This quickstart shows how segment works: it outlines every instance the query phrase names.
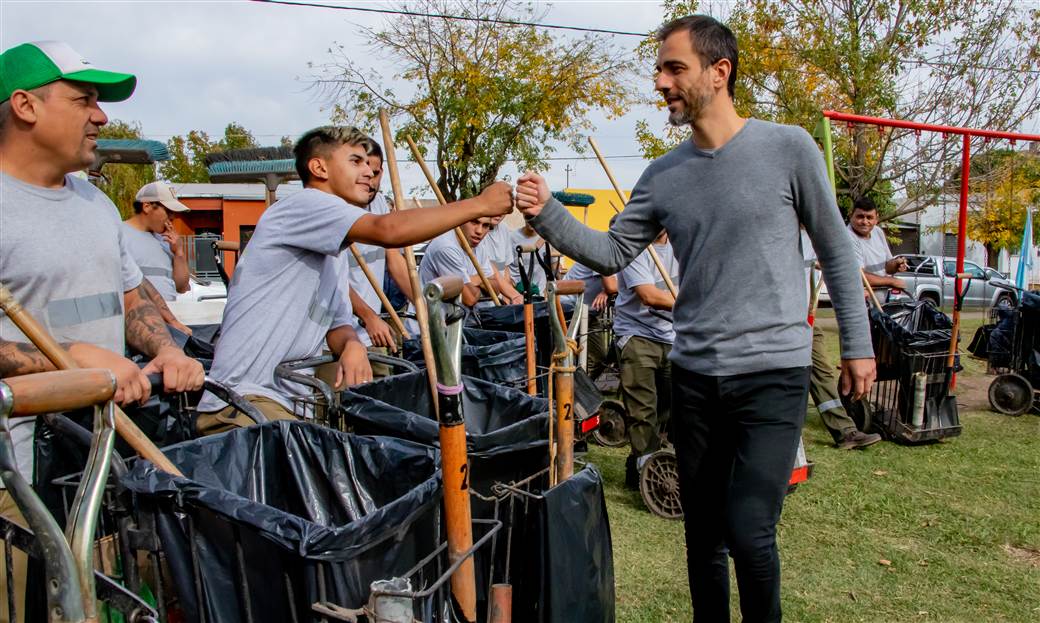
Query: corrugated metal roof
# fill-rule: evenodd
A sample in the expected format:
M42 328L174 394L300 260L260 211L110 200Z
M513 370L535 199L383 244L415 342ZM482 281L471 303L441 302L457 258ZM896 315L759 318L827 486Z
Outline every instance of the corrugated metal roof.
M232 183L184 183L173 185L178 198L218 198L234 200L265 200L265 188L264 184ZM299 183L280 184L277 189L277 198L284 198L303 189Z

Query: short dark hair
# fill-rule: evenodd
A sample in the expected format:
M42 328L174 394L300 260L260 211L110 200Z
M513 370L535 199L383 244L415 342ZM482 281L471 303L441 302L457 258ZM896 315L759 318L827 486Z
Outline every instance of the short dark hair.
M854 200L852 211L854 212L858 210L867 212L879 210L874 200L868 196L863 196Z
M135 199L133 202L133 210L136 215L142 213L144 203Z
M689 33L693 49L702 59L702 69L710 66L722 59L727 59L731 65L731 71L728 80L727 88L730 98L734 97L738 63L738 45L735 35L728 27L714 18L706 15L693 15L671 20L659 28L656 34L656 41L661 42L677 31L684 30Z
M379 143L375 141L370 139L370 147L367 152L368 156L376 156L382 161L384 160L384 156L383 151Z
M306 132L297 142L293 148L295 159L295 169L304 186L309 183L311 176L308 166L309 161L315 157L322 157L342 145L353 145L362 147L367 154L371 153L371 146L374 142L360 130L351 126L322 126Z

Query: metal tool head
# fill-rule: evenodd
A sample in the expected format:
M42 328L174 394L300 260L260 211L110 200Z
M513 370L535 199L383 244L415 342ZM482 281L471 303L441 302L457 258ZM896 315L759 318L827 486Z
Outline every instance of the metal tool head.
M427 284L423 292L429 311L430 336L435 358L438 383L447 386L457 386L461 381L462 320L464 316L459 301L464 283L457 277L440 277Z

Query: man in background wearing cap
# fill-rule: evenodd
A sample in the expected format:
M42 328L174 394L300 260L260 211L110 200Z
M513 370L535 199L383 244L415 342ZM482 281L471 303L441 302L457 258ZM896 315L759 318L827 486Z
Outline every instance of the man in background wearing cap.
M170 220L170 212L188 212L189 208L177 200L171 186L165 182L157 181L145 185L138 192L133 203L134 215L123 223L124 234L131 257L140 268L149 286L147 292L166 322L178 330L190 335L191 329L179 322L164 302L176 300L177 294L187 292L189 288L189 271L186 254Z
M0 56L0 277L13 296L51 332L79 366L111 369L117 380L116 401L125 404L147 399L150 389L147 373L162 373L167 391L199 390L203 381L203 367L176 347L155 306L141 291L142 274L128 254L117 210L110 200L93 185L67 174L85 169L95 162L98 132L108 119L97 102L126 100L137 85L134 76L98 70L63 42L40 42L16 46ZM35 348L5 315L0 315L0 378L54 369L45 356ZM31 480L34 418L15 419L12 434L19 471ZM25 526L17 507L4 490L0 492L0 514ZM24 568L16 561L14 571L16 608L23 619ZM153 359L143 370L122 355L127 344ZM0 614L12 618L3 599Z

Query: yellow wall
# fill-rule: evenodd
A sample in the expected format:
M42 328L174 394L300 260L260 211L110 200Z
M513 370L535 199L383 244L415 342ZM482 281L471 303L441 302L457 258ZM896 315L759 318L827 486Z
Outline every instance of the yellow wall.
M594 196L597 200L588 207L587 223L589 227L601 231L607 231L610 218L614 215L614 211L609 202L613 202L617 207L622 208L616 193L613 189L590 189L568 188L563 192L585 194ZM580 221L584 218L585 209L579 207L569 207L571 214ZM627 199L632 191L624 191ZM567 260L566 265L570 266L571 262Z

